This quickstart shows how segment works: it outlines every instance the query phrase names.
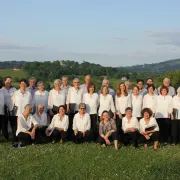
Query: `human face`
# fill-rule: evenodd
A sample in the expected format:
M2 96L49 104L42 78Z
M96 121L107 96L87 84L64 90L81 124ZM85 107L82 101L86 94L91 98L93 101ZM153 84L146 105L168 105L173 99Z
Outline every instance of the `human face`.
M153 83L152 79L148 79L147 82L147 84L152 85Z
M123 91L124 93L125 89L125 85L124 84L120 84L120 86L119 86L122 92Z
M163 81L164 86L167 86L167 88L170 84L169 79L165 78Z
M130 109L125 112L125 113L127 117L132 117L132 109L131 111Z
M144 119L149 119L150 117L149 113L148 112L144 112Z
M44 106L38 106L38 112L43 113L44 111Z
M85 114L85 112L86 108L83 106L82 105L79 109L80 114Z
M128 81L125 85L127 90L128 89L130 88L130 83Z
M133 95L138 95L139 91L137 87L134 87L132 93L133 91Z
M141 81L139 82L137 83L139 84L137 84L140 90L141 89L143 88L143 82Z
M151 88L148 88L148 92L151 94L154 94L154 90L153 87L149 87Z
M106 87L110 86L109 85L109 82L106 80L104 80L102 85Z
M29 82L30 87L34 87L36 82L35 79L31 79Z
M26 83L22 81L20 84L20 89L25 89L27 85L26 84Z
M108 121L110 118L109 114L106 112L105 113L104 112L102 116L103 120Z
M28 106L29 107L26 107L25 111L28 115L29 114L32 112L32 106Z
M11 78L7 78L5 82L5 85L11 86L12 82L12 79Z
M85 83L88 84L91 82L91 77L90 76L86 76L85 79Z
M42 83L38 85L38 89L41 91L44 91L44 84Z
M78 80L74 80L73 85L75 88L79 88L79 86L80 82Z
M65 86L69 85L68 84L68 78L62 78L62 84Z
M61 86L61 84L59 83L55 83L54 85L56 90L57 88L59 90Z
M107 87L103 87L102 92L102 94L107 94Z
M65 113L65 111L63 107L60 107L59 110L59 114L60 114L64 115Z
M161 94L162 96L166 96L167 94L167 90L166 89L162 89Z
M92 86L89 88L89 92L93 93L94 91L94 86Z

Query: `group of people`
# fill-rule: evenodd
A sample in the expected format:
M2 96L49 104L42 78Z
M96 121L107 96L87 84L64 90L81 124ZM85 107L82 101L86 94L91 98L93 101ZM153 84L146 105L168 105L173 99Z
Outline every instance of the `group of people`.
M122 142L126 146L132 143L136 149L139 143L143 143L146 149L151 140L154 144L154 149L157 150L159 142L166 144L169 143L175 145L180 142L180 88L178 88L176 93L175 89L170 84L170 79L166 78L163 81L162 86L156 89L153 83L153 79L148 78L146 84L142 80L138 80L136 85L131 89L131 85L129 81L119 83L116 91L109 87L109 81L106 79L103 80L101 89L97 91L95 85L91 80L91 76L87 75L84 80L84 84L80 85L80 81L77 77L73 81L73 86L69 85L68 76L63 76L61 81L59 78L54 81L54 87L50 92L46 91L43 81L36 82L35 78L30 78L28 83L24 78L20 81L18 90L12 86L12 77L6 77L0 92L0 128L5 139L9 140L8 121L12 130L13 147L23 147L35 143L41 143L51 141L52 143L59 142L65 142L69 140L78 143L97 141L103 146L110 145L113 140L115 149L118 149L118 142Z

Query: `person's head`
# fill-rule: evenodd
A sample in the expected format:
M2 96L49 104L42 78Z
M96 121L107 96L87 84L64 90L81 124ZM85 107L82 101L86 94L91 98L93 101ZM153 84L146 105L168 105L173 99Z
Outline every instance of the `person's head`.
M138 86L134 86L132 90L133 95L138 95L139 91L139 87Z
M44 91L44 82L42 81L38 81L37 86L40 91Z
M164 78L163 81L163 85L168 87L169 85L170 87L170 79L168 78Z
M74 88L77 88L75 89L79 88L80 84L80 82L79 78L75 78L74 80L73 78L73 84Z
M27 81L25 79L21 79L19 83L20 89L25 89L27 86Z
M86 110L86 104L84 103L80 103L79 106L79 113L81 114L85 114Z
M102 120L106 121L110 120L110 116L108 112L109 111L103 111L101 116L102 118Z
M92 83L88 84L87 91L88 89L88 93L92 92L93 94L95 91L95 85L91 82Z
M152 85L153 83L153 79L152 78L148 78L146 82L147 85Z
M109 86L109 80L105 79L102 81L102 86L110 87Z
M153 94L154 94L155 86L152 84L147 86L148 93Z
M37 109L38 113L41 113L41 115L44 111L44 105L40 104L39 104Z
M180 86L177 90L177 95L180 96Z
M119 84L117 88L117 91L116 92L117 96L121 96L121 95L123 92L126 97L128 95L125 84L126 83L122 82L120 83Z
M130 87L131 85L129 81L126 81L125 84L127 90L131 88Z
M85 84L89 84L91 81L91 76L90 75L86 75L84 79L85 83Z
M144 81L142 80L137 80L137 85L139 88L139 90L143 89L144 83Z
M162 96L166 96L168 94L169 90L167 86L162 86L160 89L160 93Z
M29 85L30 87L34 87L36 83L36 78L32 77L30 78L29 79Z
M109 94L109 90L107 86L102 86L100 91L102 95L103 94L106 95L104 94Z
M60 105L59 108L58 112L60 113L58 114L64 115L66 110L64 105Z
M143 118L145 119L149 119L153 114L152 110L149 108L144 108L141 112Z
M12 84L12 77L11 76L7 76L6 78L5 76L5 82L4 80L5 86L9 86L9 88Z
M55 81L54 79L54 85L55 89L59 90L61 87L61 80L60 79L56 79Z
M127 107L125 110L126 117L130 118L131 116L132 118L132 108L131 107Z
M62 84L65 86L69 85L68 84L68 77L67 76L63 76L62 79Z
M32 105L30 104L26 104L28 105L25 105L24 109L24 113L29 114L32 112Z

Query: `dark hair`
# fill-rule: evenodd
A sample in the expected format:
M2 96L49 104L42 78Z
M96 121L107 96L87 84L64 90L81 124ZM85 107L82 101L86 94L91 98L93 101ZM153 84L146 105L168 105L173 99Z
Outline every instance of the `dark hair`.
M2 88L4 83L2 82L4 81L0 80L0 88Z
M133 86L132 90L135 88L137 88L139 92L139 88L136 84L135 86Z
M153 113L151 109L149 108L144 108L141 112L142 116L144 116L144 114L146 111L149 115L151 117Z
M164 89L167 91L167 95L169 91L168 87L164 86L163 85L160 89L160 94L162 94L162 90Z
M90 92L89 90L93 85L94 89L94 93L95 91L95 84L91 82L90 82L87 87L88 93Z
M108 113L109 115L109 112L105 110L103 111L101 116L103 116L104 113Z
M151 78L147 78L146 83L148 80L152 80L153 82L153 79Z
M132 112L132 108L131 107L127 107L125 110L125 112L129 110L131 110Z
M155 86L152 84L153 85L149 85L147 86L147 90L152 87L153 89L154 90L155 90Z
M58 108L58 113L61 107L62 108L65 110L66 113L66 109L64 105L60 105Z
M144 80L140 79L136 81L138 82L136 83L142 82L144 85Z
M19 85L21 82L27 83L25 84L28 85L28 83L26 79L22 79L19 81Z
M12 77L10 76L6 76L5 78L5 82L8 78L12 79Z

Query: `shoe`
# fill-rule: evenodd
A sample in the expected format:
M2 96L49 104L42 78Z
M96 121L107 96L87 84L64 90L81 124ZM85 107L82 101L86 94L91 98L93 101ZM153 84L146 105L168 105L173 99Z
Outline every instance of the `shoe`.
M104 144L102 144L101 147L106 147L106 145Z
M18 148L19 144L17 142L16 144L12 144L12 147L17 148Z

